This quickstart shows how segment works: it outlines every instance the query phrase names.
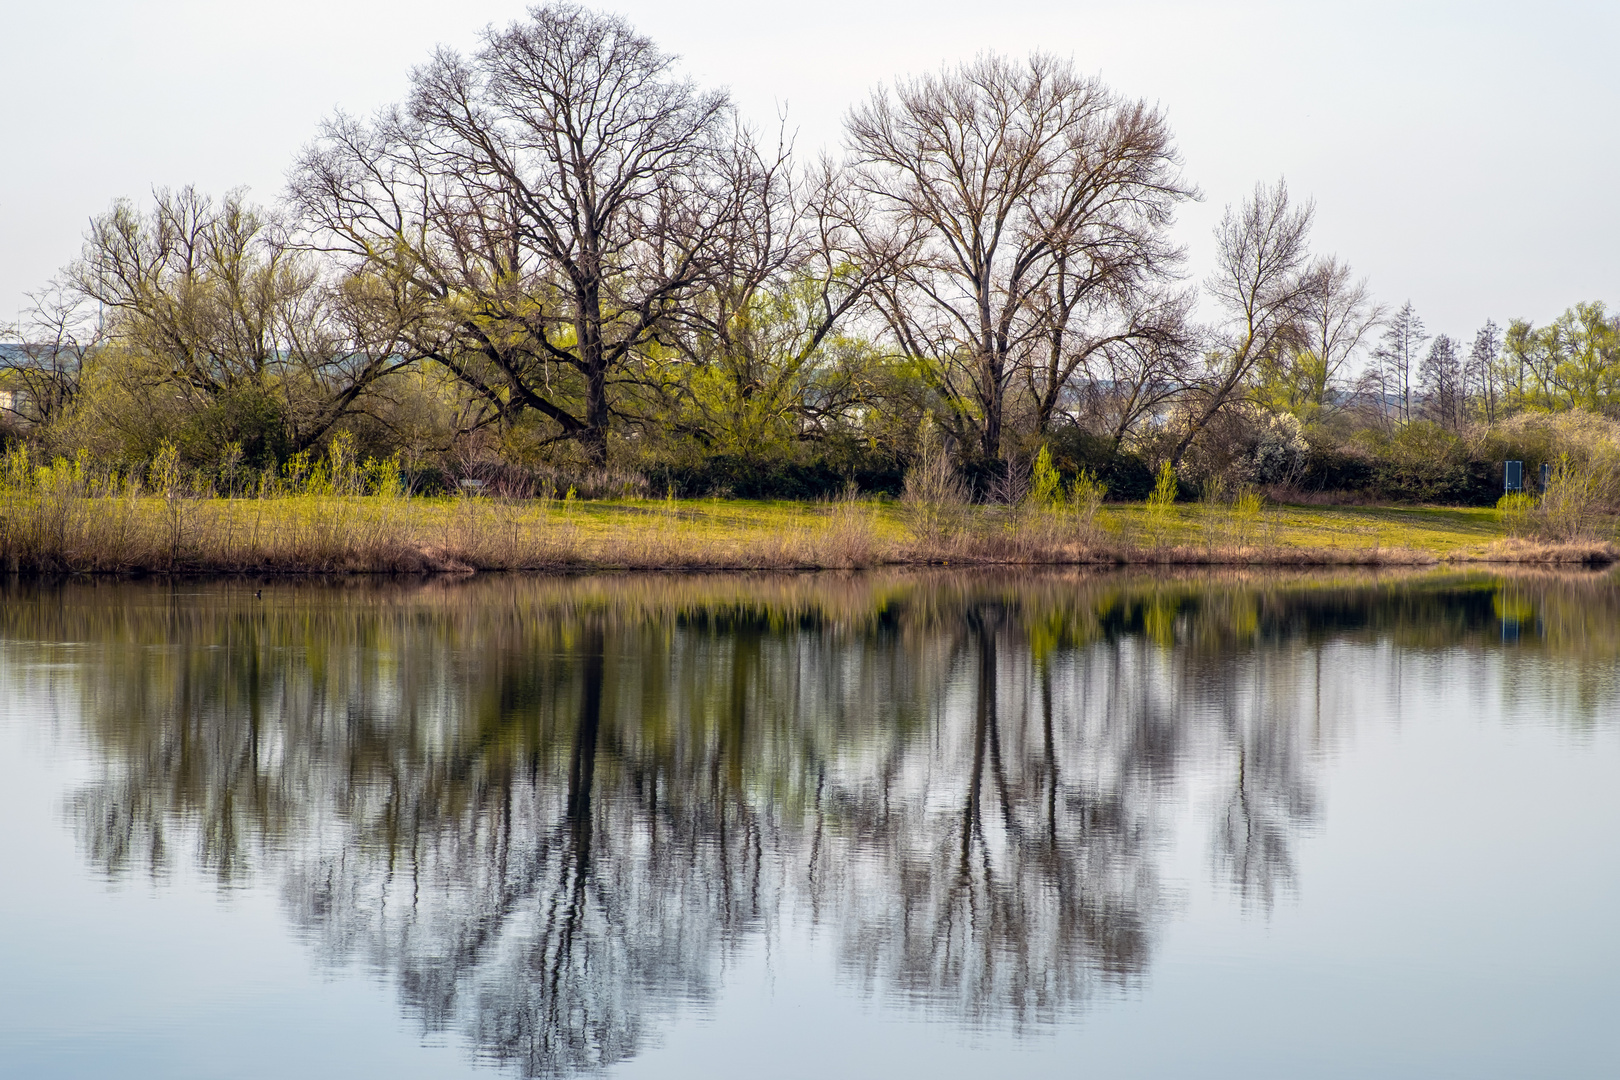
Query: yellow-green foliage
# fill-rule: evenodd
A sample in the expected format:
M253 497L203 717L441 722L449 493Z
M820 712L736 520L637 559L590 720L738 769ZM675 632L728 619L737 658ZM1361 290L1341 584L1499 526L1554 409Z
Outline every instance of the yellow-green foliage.
M1520 409L1553 411L1575 409L1598 411L1611 408L1620 400L1620 327L1600 303L1577 303L1547 326L1537 329L1521 319L1513 321L1505 336L1499 376L1508 387L1509 402Z
M1070 504L1076 514L1088 526L1095 516L1107 493L1107 485L1099 481L1091 468L1082 468L1072 483L1069 496Z
M1505 532L1511 537L1528 537L1535 534L1537 525L1536 515L1537 501L1535 497L1523 492L1511 492L1501 496L1496 505Z
M1161 512L1167 511L1175 501L1178 487L1176 473L1170 462L1166 461L1161 466L1157 474L1154 490L1147 499L1149 508Z
M1244 487L1237 495L1232 508L1232 514L1237 533L1237 542L1242 546L1248 546L1254 543L1261 522L1264 499L1260 492L1250 487Z
M1031 488L1029 498L1034 505L1048 508L1060 506L1064 498L1061 478L1053 463L1049 448L1043 444L1034 462Z

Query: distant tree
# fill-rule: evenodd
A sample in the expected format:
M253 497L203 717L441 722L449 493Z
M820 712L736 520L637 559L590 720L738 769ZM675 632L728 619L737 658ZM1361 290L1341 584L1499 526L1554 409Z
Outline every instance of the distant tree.
M0 411L5 418L34 429L43 428L66 413L77 399L88 359L105 343L105 323L80 291L60 279L44 289L28 295L29 305L19 325L11 329L18 342L10 347L0 346L0 389L9 392Z
M1422 345L1429 340L1423 323L1409 300L1388 320L1377 354L1385 408L1393 407L1396 418L1403 422L1411 420L1414 380L1420 361Z
M1502 348L1502 338L1499 326L1488 319L1486 324L1477 331L1466 364L1467 383L1471 391L1477 395L1478 412L1487 423L1493 423L1497 418L1500 405L1500 374L1497 361Z
M1509 388L1508 395L1514 407L1552 411L1577 408L1605 412L1620 405L1620 317L1609 315L1602 303L1593 302L1574 305L1545 327L1537 328L1527 320L1512 320L1504 336L1500 369Z
M1539 386L1544 385L1545 365L1541 347L1542 340L1532 323L1523 319L1512 319L1504 333L1501 353L1500 370L1508 404L1515 409L1527 408L1536 401Z
M1372 300L1365 279L1353 278L1350 266L1332 257L1318 261L1309 271L1317 286L1303 304L1301 345L1281 352L1260 365L1261 401L1273 411L1289 411L1307 420L1335 410L1332 392L1343 385L1368 333L1382 321L1383 309Z
M1423 412L1430 418L1450 430L1457 430L1463 424L1466 393L1466 372L1454 341L1448 335L1440 334L1434 338L1426 355L1419 367L1419 383L1425 398Z
M1312 269L1318 287L1306 297L1304 320L1310 351L1316 355L1320 376L1310 386L1310 400L1319 410L1330 407L1328 392L1344 381L1368 334L1382 319L1385 310L1372 300L1365 278L1353 278L1350 265L1328 256Z
M1601 302L1582 302L1568 309L1542 331L1545 352L1548 358L1548 399L1555 407L1584 409L1596 412L1609 410L1620 402L1620 317L1610 316Z
M1309 266L1308 237L1315 209L1309 204L1292 206L1285 183L1280 180L1273 188L1260 184L1236 212L1229 206L1217 231L1217 269L1205 286L1223 316L1204 379L1191 390L1187 425L1171 451L1170 462L1178 465L1192 442L1228 404L1238 399L1252 374L1264 363L1273 363L1307 342L1307 318L1325 285L1323 274Z
M1093 358L1123 342L1151 346L1181 332L1181 312L1162 295L1182 256L1166 231L1175 205L1196 194L1183 178L1163 113L1142 102L1128 102L1065 62L1038 52L1023 63L991 55L878 92L850 113L846 127L855 180L874 210L862 234L877 249L905 252L900 268L877 293L879 307L907 355L923 363L962 436L985 461L1001 458L1010 392L1024 371L1038 427L1047 424L1074 380Z

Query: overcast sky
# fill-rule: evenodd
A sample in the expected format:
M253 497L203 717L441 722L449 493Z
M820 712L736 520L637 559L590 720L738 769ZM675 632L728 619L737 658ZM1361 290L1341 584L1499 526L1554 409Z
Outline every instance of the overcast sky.
M729 87L746 114L766 128L784 108L803 152L837 148L843 112L880 82L991 50L1021 55L1037 48L1069 56L1122 92L1163 105L1203 202L1182 211L1177 227L1199 277L1208 269L1213 222L1259 180L1285 176L1295 194L1316 199L1315 250L1347 259L1385 302L1412 301L1431 329L1467 338L1487 317L1547 320L1577 300L1620 300L1620 3L1185 3L821 0L776 6L719 0L621 0L610 5L675 54L699 83ZM121 195L143 200L154 186L194 184L213 192L244 184L262 201L278 199L291 156L333 109L362 113L404 95L408 72L436 43L471 49L483 27L521 16L520 0L282 0L248 5L190 0L0 0L0 124L0 322L11 322L24 297L76 254L87 219Z

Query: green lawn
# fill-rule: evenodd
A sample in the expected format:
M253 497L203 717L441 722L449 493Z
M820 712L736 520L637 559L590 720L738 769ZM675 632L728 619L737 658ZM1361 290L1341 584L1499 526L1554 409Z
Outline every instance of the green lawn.
M1333 507L1274 505L1264 509L1250 528L1250 535L1262 545L1296 548L1401 548L1441 555L1486 547L1505 536L1498 512L1491 508ZM1225 542L1240 525L1230 507L1188 503L1170 509L1163 532L1164 542L1194 545ZM1106 529L1111 517L1123 534L1151 532L1151 513L1141 503L1106 507L1100 515Z
M1179 504L1158 516L1141 503L1104 505L1095 520L1102 537L1132 543L1198 546L1244 543L1268 547L1354 549L1399 548L1438 555L1481 551L1505 536L1498 512L1491 508L1456 508L1268 505L1257 518L1245 521L1229 506L1197 503ZM696 499L669 503L655 500L580 502L571 511L584 537L606 536L620 530L643 528L654 521L677 522L682 535L693 540L721 541L746 535L813 527L831 512L827 504L786 501ZM881 541L904 542L908 536L904 512L897 502L886 500L868 503L876 535ZM1017 527L1001 508L974 508L971 512L983 526Z

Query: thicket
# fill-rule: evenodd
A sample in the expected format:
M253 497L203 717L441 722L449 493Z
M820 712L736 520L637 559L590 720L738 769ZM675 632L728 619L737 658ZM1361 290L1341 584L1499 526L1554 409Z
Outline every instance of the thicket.
M367 118L335 115L296 157L285 197L266 208L237 192L157 191L145 208L123 199L93 221L79 256L43 291L0 349L0 437L33 468L50 462L113 486L175 484L226 496L312 488L366 462L407 491L533 498L702 495L827 499L852 490L910 500L927 530L948 529L952 501L1050 505L1052 486L1115 500L1272 498L1491 505L1503 496L1503 461L1523 461L1539 528L1555 533L1620 501L1611 477L1620 397L1620 318L1581 302L1547 326L1486 324L1470 342L1428 332L1410 303L1388 311L1342 260L1310 251L1311 210L1278 181L1231 205L1216 233L1216 271L1194 288L1168 230L1177 205L1200 194L1186 178L1165 116L1050 56L981 57L875 91L849 113L843 158L805 163L786 139L760 136L723 96L678 77L673 59L619 18L554 3L486 36L471 56L442 51L412 73L409 99Z

